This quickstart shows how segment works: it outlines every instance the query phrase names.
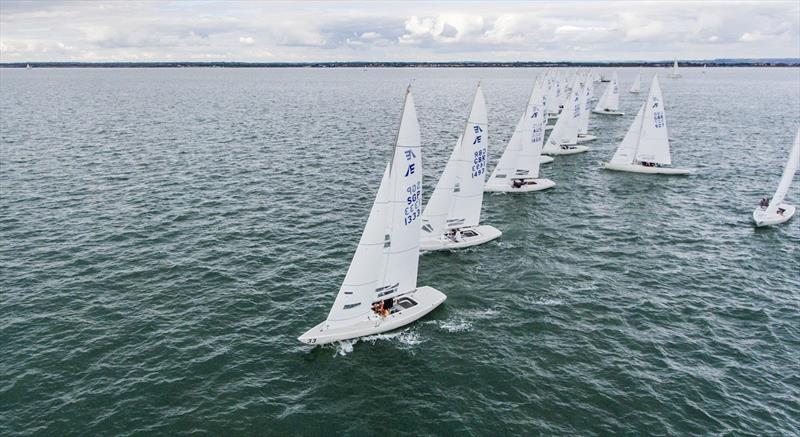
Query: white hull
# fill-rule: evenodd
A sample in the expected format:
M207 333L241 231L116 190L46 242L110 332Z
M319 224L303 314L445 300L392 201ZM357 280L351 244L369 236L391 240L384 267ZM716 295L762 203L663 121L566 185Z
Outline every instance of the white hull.
M767 215L765 209L758 207L753 211L753 219L757 227L767 226L780 224L785 222L792 218L796 211L796 206L782 203L779 204L779 208L784 210L783 214L779 214L776 212L775 214Z
M642 91L636 90L638 91L630 90L629 89L629 93L634 94L638 94Z
M666 167L648 167L637 164L615 164L606 162L602 162L601 165L607 170L631 172L635 173L650 174L677 175L686 175L691 174L694 170L688 169Z
M568 145L566 149L562 148L554 149L546 149L542 151L543 154L552 155L569 155L586 152L590 149L586 146Z
M540 155L539 159L540 164L544 164L551 163L555 160L550 156L542 155Z
M458 241L454 241L443 235L435 239L425 239L420 242L420 250L424 252L442 250L448 250L461 249L478 245L483 244L500 237L502 232L490 225L480 225L473 227L459 228L461 235Z
M592 110L592 113L604 115L623 116L624 116L624 112L619 111L603 110Z
M671 73L667 75L669 76L667 77L675 79L677 78L681 78L682 77L681 74L673 74Z
M527 184L517 188L510 185L486 185L484 191L487 192L495 192L518 193L523 193L539 191L553 187L555 184L552 180L546 179L533 179L534 184Z
M405 298L407 302L412 301L417 303L405 309L399 302L394 305L400 309L385 317L373 313L350 321L344 321L330 322L326 320L304 333L298 340L306 344L317 345L330 343L364 336L377 334L400 328L413 322L426 315L442 303L447 298L444 294L430 286L422 286L413 291L397 296L396 301L400 302Z
M597 137L593 135L589 134L583 135L579 134L577 138L577 142L579 143L593 141L597 139Z
M545 131L552 130L554 127L554 125L548 125L545 127Z

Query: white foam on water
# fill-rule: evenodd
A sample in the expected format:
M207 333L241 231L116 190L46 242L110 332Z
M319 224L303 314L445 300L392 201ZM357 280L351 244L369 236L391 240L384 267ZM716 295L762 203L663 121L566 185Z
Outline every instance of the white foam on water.
M453 333L463 332L471 330L472 326L472 322L462 319L450 319L452 320L439 321L438 326L442 329L448 332Z
M402 349L408 349L426 341L420 334L413 330L409 329L407 330L376 334L343 341L339 341L335 343L335 351L334 356L346 356L354 351L354 345L360 341L365 341L374 344L380 340L397 340Z

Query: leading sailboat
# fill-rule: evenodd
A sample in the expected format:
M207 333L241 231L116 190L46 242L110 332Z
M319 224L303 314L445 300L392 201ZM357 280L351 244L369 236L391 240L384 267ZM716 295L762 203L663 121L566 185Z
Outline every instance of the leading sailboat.
M794 176L800 166L800 130L799 128L796 137L779 184L777 189L771 200L766 199L762 199L761 204L753 212L753 219L757 227L779 224L783 223L792 218L796 211L796 206L783 203Z
M605 169L638 173L680 175L690 174L692 170L664 166L671 165L671 159L663 99L657 75L653 77L647 99L639 110L634 120L610 162L601 163Z
M470 113L462 134L459 138L429 201L422 215L422 232L420 246L423 251L458 249L482 244L500 237L502 233L491 225L479 225L482 205L487 159L488 127L487 111L482 90L478 84L473 101Z
M546 119L546 100L545 89L542 76L540 76L535 83L525 109L503 154L485 186L485 192L507 192L516 193L538 191L552 187L556 184L549 179L539 178L539 171Z
M447 298L444 294L429 286L417 287L417 276L421 219L422 162L419 127L412 94L407 89L399 130L391 159L386 168L364 230L342 285L326 320L304 333L298 340L311 345L324 344L388 331L407 325L429 313Z

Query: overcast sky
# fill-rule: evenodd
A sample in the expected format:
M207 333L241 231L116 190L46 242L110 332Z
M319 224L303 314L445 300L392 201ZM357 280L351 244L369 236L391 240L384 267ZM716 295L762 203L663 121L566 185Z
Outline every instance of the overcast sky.
M800 57L800 1L770 2L535 2L318 2L150 1L0 1L0 59L4 62L39 61L314 61L384 60L417 61L469 60L490 61L547 60L644 60L762 57Z

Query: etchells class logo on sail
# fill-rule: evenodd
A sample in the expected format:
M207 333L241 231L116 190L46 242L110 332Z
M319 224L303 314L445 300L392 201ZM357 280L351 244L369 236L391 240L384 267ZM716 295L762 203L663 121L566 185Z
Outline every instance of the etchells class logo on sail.
M406 205L404 211L404 224L408 225L412 223L421 216L421 182L419 180L406 187ZM413 150L410 148L404 151L404 155L407 161L413 161L408 163L404 177L407 178L417 174L418 179L416 160L417 156Z

